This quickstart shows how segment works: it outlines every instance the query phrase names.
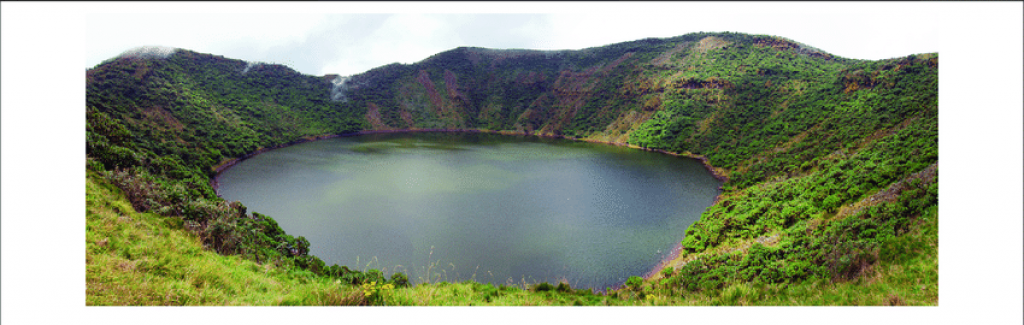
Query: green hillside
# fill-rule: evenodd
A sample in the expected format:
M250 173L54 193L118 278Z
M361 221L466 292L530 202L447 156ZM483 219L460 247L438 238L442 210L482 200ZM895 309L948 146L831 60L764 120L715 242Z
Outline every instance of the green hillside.
M781 37L727 33L698 33L663 39L648 39L574 51L548 51L457 48L409 65L391 64L350 77L302 75L285 66L249 63L180 49L169 55L123 55L87 71L87 149L90 195L109 182L122 191L131 208L87 212L87 257L92 255L101 236L91 222L101 214L145 217L158 233L180 233L206 249L233 258L229 273L256 266L280 271L269 281L286 282L302 277L335 287L313 285L306 295L336 295L366 284L398 283L388 294L391 304L614 304L768 304L896 304L937 305L938 55L933 53L876 61L844 59ZM597 295L560 284L537 284L523 288L497 288L476 283L407 285L400 273L388 279L378 271L327 265L308 253L309 242L297 234L285 234L271 218L217 198L211 180L218 169L263 150L303 141L365 130L462 129L534 134L613 143L699 158L727 181L721 196L682 237L683 253L650 279L631 278L621 289ZM106 250L104 257L87 260L87 295L89 304L281 304L284 300L304 304L386 303L382 300L338 298L328 302L276 291L248 300L190 298L185 300L108 298L129 295L114 288L131 277L154 277L181 284L189 281L179 264L129 268L109 267L110 260L135 265L146 259L128 249ZM245 286L223 281L215 283L234 295L248 296ZM184 240L155 237L152 245L185 248ZM167 294L173 284L159 284L147 289L153 297Z

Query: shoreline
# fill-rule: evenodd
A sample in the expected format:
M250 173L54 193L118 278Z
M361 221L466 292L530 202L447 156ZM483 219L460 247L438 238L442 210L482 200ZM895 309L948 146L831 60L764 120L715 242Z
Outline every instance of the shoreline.
M719 193L709 207L718 203L721 197L724 184L729 181L723 171L711 165L706 157L689 153L680 153L672 152L661 149L651 149L620 142L605 141L523 131L500 131L480 129L385 129L383 130L365 130L347 133L304 137L296 140L266 148L260 148L239 158L228 159L213 167L214 175L210 180L210 184L216 195L220 197L218 180L221 173L243 161L269 151L303 143L334 138L378 134L430 132L452 132L481 133L520 136L536 136L546 138L552 138L603 144L654 152L680 157L690 158L699 161L712 176L723 183L719 187ZM659 274L661 270L677 258L682 251L681 238L660 260L653 268L642 275L642 279L649 280ZM618 289L621 285L613 288Z
M270 147L262 148L238 158L227 159L212 167L215 174L211 179L211 185L217 193L218 188L216 180L222 172L245 160L265 152L307 142L334 138L376 134L428 132L455 132L482 133L521 136L534 136L604 144L641 150L694 159L700 162L711 175L724 184L729 180L722 170L711 165L707 158L701 155L696 155L688 152L682 153L673 152L661 149L652 149L621 142L604 141L591 139L522 131L510 131L504 130L498 131L482 129L387 129L383 130L365 130L348 133L304 137L296 140ZM716 196L715 204L719 200Z

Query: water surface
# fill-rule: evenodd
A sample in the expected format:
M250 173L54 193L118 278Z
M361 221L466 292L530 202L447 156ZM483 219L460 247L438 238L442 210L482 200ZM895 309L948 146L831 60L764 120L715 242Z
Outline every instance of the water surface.
M681 240L686 228L714 201L720 183L695 160L614 146L547 138L470 133L403 133L336 138L286 147L255 156L223 172L219 179L222 198L243 203L252 211L272 216L287 233L309 239L312 253L329 265L337 264L360 270L371 269L406 273L412 282L473 280L498 284L513 284L566 281L574 287L604 288L619 285L632 275L644 275Z

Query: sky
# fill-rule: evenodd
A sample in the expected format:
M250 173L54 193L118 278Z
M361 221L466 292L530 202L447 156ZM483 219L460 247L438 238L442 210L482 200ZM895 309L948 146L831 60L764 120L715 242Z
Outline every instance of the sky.
M961 323L975 321L978 314L1019 323L1022 312L1024 217L1024 167L1021 150L1024 146L1024 31L1024 5L1020 2L827 2L642 2L386 3L362 2L239 3L1 2L0 7L0 185L0 235L2 323L72 323L135 324L140 319L159 324L205 323L209 320L263 322L362 320L369 322L442 320L446 323L521 323L564 316L588 323L629 323L644 320L714 321L755 320L758 324L871 323ZM851 59L882 59L935 51L940 53L940 255L940 305L932 308L799 308L800 317L793 317L794 309L693 308L601 309L447 309L439 316L436 309L357 309L307 308L284 313L272 308L230 309L84 308L84 214L85 70L134 47L147 46L178 47L242 60L281 63L307 74L356 74L391 62L414 63L439 52L461 46L540 49L577 49L653 37L671 37L699 31L728 31L781 36Z
M462 46L534 49L579 49L653 37L664 38L702 31L715 32L725 31L782 36L844 57L860 59L883 59L939 50L940 27L948 11L940 6L922 6L910 3L887 5L872 3L566 3L554 5L531 3L525 6L480 5L472 8L460 8L458 4L434 4L412 10L407 6L368 5L354 8L341 4L301 6L223 4L215 8L202 5L187 4L139 6L138 12L102 12L86 15L86 68L90 68L127 50L141 46L161 46L181 48L238 59L283 64L305 74L316 75L331 74L351 75L394 62L413 63L440 52ZM480 12L439 12L434 7L447 8L453 11L475 9ZM172 8L185 13L164 13L161 8ZM407 12L372 13L387 10ZM284 12L265 12L276 8ZM250 12L229 12L244 9Z

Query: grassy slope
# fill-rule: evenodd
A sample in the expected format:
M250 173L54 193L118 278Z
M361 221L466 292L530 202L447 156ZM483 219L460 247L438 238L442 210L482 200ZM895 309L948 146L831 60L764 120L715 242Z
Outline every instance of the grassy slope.
M268 265L262 265L234 256L224 256L205 250L197 238L183 229L180 221L149 213L137 213L119 190L93 171L87 174L87 232L86 257L87 305L356 305L368 303L358 286L337 283L305 272L290 272ZM853 282L835 284L824 282L784 286L739 284L711 292L682 294L657 287L645 290L642 298L634 291L623 289L608 296L561 293L557 291L535 292L513 288L498 288L473 282L427 284L387 291L384 303L391 305L514 305L522 306L569 305L885 305L893 304L920 305L937 305L937 207L931 207L905 237L906 245L920 247L920 255L901 263L879 263L863 277Z
M291 273L269 265L263 265L235 256L223 256L205 249L196 236L184 230L180 219L165 217L151 213L137 213L127 200L121 190L104 180L102 176L91 171L87 173L86 192L87 225L86 234L86 257L87 305L344 305L359 304L364 300L358 288L336 284L308 273Z

